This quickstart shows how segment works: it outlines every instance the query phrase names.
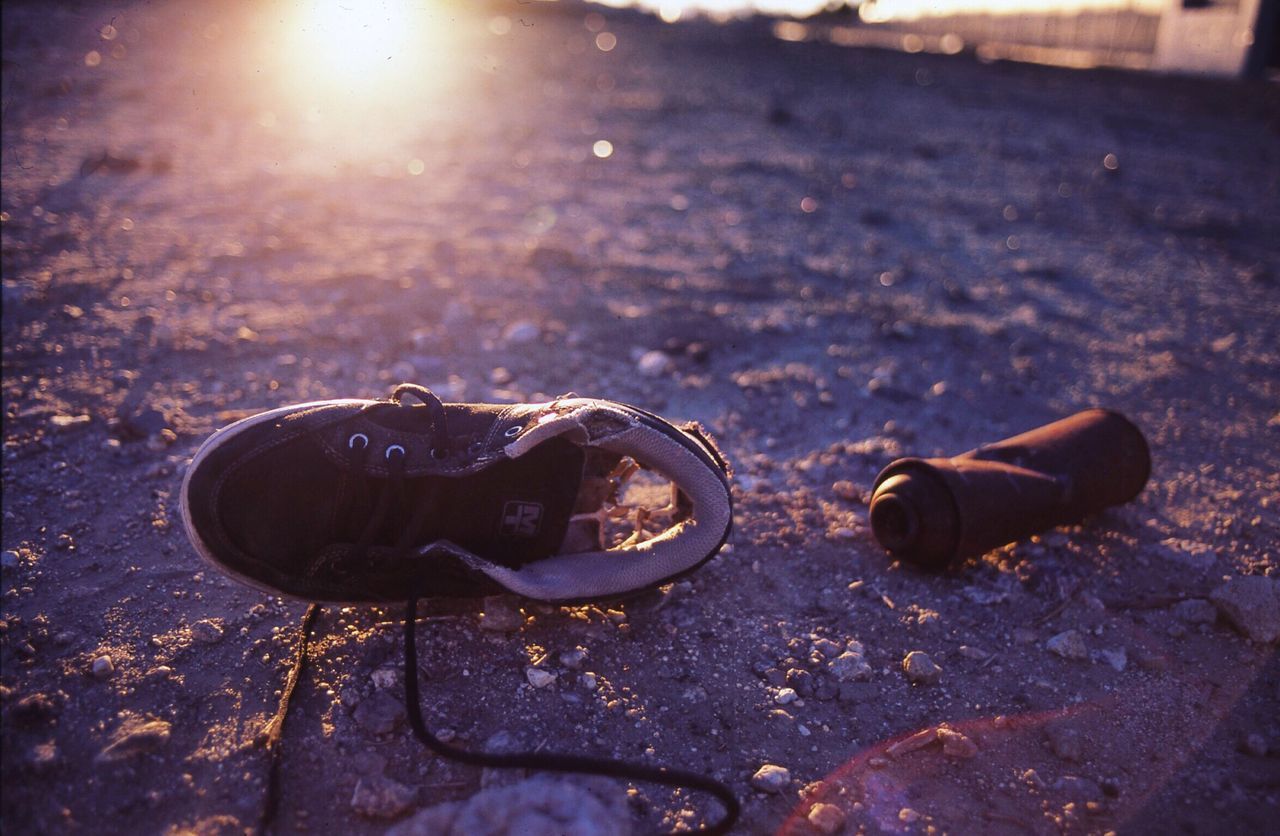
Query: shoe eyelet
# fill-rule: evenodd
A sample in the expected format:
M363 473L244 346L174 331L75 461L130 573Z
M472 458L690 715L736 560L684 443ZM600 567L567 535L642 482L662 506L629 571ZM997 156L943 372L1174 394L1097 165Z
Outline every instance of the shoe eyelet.
M508 438L514 438L522 432L524 428L517 425L518 426L513 426L504 431L503 435Z
M369 440L366 434L357 432L350 436L348 443L348 447L351 449L365 449L369 444Z
M385 458L389 460L391 459L393 451L398 451L401 458L405 457L407 453L404 447L398 444L392 444L386 448L385 454Z
M445 452L433 447L430 451L430 455L433 460L440 461L446 459L448 454Z

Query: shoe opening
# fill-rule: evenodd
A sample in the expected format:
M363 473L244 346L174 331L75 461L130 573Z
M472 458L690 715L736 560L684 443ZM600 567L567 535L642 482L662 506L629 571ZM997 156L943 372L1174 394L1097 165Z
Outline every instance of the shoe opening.
M569 554L629 549L671 530L692 517L692 503L673 481L631 457L596 448L587 457L576 503L559 554Z

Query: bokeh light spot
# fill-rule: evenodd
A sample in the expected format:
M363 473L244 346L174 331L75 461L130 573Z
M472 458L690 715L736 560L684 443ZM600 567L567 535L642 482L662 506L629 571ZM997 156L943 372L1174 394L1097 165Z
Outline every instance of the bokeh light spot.
M597 48L603 52L611 52L617 45L618 39L612 32L601 32L596 36L595 43Z
M592 149L595 156L601 159L609 158L614 153L614 146L610 141L601 139L595 142Z
M818 203L817 200L810 196L805 196L800 202L800 207L803 212L808 213L812 213L816 211L818 207Z
M409 161L407 165L408 174L415 176L421 175L425 170L425 165L422 159L414 158Z
M83 61L86 66L92 68L98 67L102 61L102 55L96 50L92 50L85 54Z

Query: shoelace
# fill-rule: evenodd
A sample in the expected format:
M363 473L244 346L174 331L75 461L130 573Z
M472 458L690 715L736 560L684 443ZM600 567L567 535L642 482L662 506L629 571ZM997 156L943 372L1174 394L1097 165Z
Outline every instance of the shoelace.
M404 618L404 674L406 711L414 735L423 745L443 757L473 766L598 775L703 791L717 798L725 808L724 816L696 832L715 835L728 833L740 815L740 804L728 785L700 773L610 759L542 752L486 753L457 748L442 741L428 730L422 716L417 676L416 617L419 597L408 597ZM312 603L303 616L297 650L273 719L268 723L265 742L269 760L267 788L260 830L268 833L279 809L279 774L283 750L283 733L293 694L306 667L307 651L320 606ZM404 449L400 446L398 455L390 455L397 445L387 450L390 475L390 488L383 491L354 551L361 560L388 517L391 507L404 501ZM426 403L433 430L433 455L443 459L448 440L443 404L428 388L404 383L393 391L392 400L398 404L407 393ZM397 559L406 554L433 504L428 496L419 505L392 552ZM369 446L367 437L363 445L348 445L352 450L351 466L362 470ZM361 478L362 490L368 490Z

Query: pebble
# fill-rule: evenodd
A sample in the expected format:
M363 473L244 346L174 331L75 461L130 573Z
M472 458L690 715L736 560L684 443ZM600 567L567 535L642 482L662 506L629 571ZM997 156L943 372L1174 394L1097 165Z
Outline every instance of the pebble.
M531 343L541 337L541 330L537 324L527 320L520 320L509 325L503 332L503 340L510 345L519 345Z
M99 679L105 680L113 675L115 669L113 661L109 655L101 655L94 659L91 664L91 671L93 676Z
M1254 642L1271 643L1280 640L1280 592L1277 588L1277 579L1256 575L1234 577L1213 591L1210 598L1220 613L1242 633Z
M673 369L674 365L671 357L664 352L657 350L651 350L642 354L637 362L637 371L641 376L649 378L657 378L670 373Z
M957 652L962 656L969 659L978 660L986 660L991 654L980 648L967 645L961 645Z
M1065 659L1078 660L1088 659L1089 651L1079 632L1073 629L1057 634L1045 642L1045 649Z
M353 810L366 817L380 819L394 819L406 812L415 804L417 794L414 789L386 777L379 776L362 778L357 781L350 803Z
M388 665L377 668L370 674L370 678L376 689L383 690L388 690L396 687L399 683L401 678L401 674L399 669L392 665Z
M541 775L510 785L487 788L465 800L442 803L423 810L388 830L384 836L473 836L477 834L510 834L522 836L558 836L562 834L591 834L595 836L628 836L632 831L626 796L614 782L598 778L575 778L571 780Z
M905 807L900 809L898 816L899 821L905 824L912 824L916 822L921 818L921 814L909 807Z
M526 668L525 674L530 685L536 689L546 688L555 683L557 678L555 674L539 668L530 666Z
M840 808L832 804L818 803L812 807L807 817L808 823L821 833L830 836L839 832L843 829L845 822L845 814Z
M1053 752L1061 759L1073 762L1081 762L1083 755L1083 740L1078 730L1068 725L1052 724L1046 727L1046 736Z
M20 556L15 550L5 550L0 556L0 566L4 569L14 569L20 565Z
M32 771L38 774L48 773L58 762L58 750L55 742L49 741L34 745L28 755L27 761Z
M483 630L495 632L512 632L520 629L524 623L524 617L520 610L508 596L492 596L484 599L483 608L479 626Z
M1211 602L1202 598L1193 598L1178 602L1172 609L1174 616L1185 623L1192 624L1213 624L1217 619L1218 614L1217 610Z
M937 730L937 734L943 745L943 754L950 757L968 759L976 756L979 750L977 744L961 732L945 725L940 725Z
M1105 662L1118 672L1123 672L1127 666L1127 655L1126 650L1122 647L1114 649L1106 649L1098 651L1098 656Z
M787 687L782 687L777 693L775 697L775 702L785 705L794 702L798 699L798 694L793 688Z
M872 669L862 653L847 650L828 662L828 669L835 678L840 682L859 681L869 679L872 673Z
M847 480L839 480L832 484L832 491L834 495L843 500L855 503L862 501L862 494L855 484Z
M171 730L171 724L163 720L142 721L135 718L125 722L112 737L111 741L99 754L96 759L98 763L112 763L127 760L139 755L156 751L169 741Z
M571 670L580 670L587 658L587 651L581 647L576 648L562 652L559 656L560 664Z
M794 690L801 697L807 697L812 696L815 686L814 676L809 671L798 668L792 668L787 671L785 675L785 683Z
M930 745L938 739L938 729L931 727L916 733L893 744L886 748L885 754L891 758L897 758Z
M92 421L91 416L86 414L74 415L60 415L53 415L49 421L52 428L58 431L65 431L88 425Z
M489 374L490 383L496 386L503 386L510 383L514 380L514 376L506 367L495 367Z
M840 541L846 541L855 539L858 533L852 528L843 526L836 528L830 532L829 539Z
M833 659L842 653L842 647L836 642L826 638L819 638L814 640L811 646L812 651L828 659Z
M58 708L54 701L46 694L37 692L23 697L16 702L11 717L20 723L28 723L32 724L44 722L55 718L58 713Z
M194 641L203 644L215 644L224 637L224 629L220 619L203 619L194 623L191 628L191 634Z
M353 719L364 730L375 735L383 735L391 733L399 727L406 717L404 706L392 695L383 691L379 691L359 703L353 713Z
M934 684L941 678L942 669L923 651L912 651L903 658L902 667L906 678L914 684Z
M772 764L764 764L755 772L750 781L752 786L758 790L773 794L780 793L788 787L791 781L790 771L784 767Z

